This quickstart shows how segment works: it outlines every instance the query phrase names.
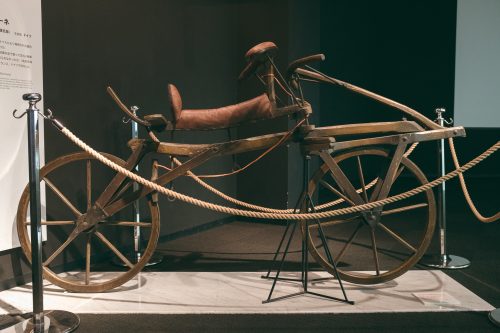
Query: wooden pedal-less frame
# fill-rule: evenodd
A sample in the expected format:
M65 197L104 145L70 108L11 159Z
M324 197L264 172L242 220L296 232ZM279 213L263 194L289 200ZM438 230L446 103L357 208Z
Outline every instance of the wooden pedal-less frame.
M306 192L314 199L317 210L357 205L382 199L428 182L425 175L405 154L407 147L413 143L466 135L462 127L442 128L412 109L363 89L312 70L307 64L319 57L312 56L295 61L289 70L290 80L294 81L295 89L300 89L300 80L305 79L337 85L377 100L401 111L416 120L318 127L308 124L297 127L293 134L284 132L213 144L185 144L160 141L152 134L150 139L138 139L128 142L132 152L126 161L108 154L107 158L132 171L147 154L156 153L182 158L183 163L160 175L157 168L153 166L151 180L161 185L166 185L197 167L217 157L270 148L276 144L293 143L300 145L303 155L318 156L322 164L310 179ZM145 186L133 191L132 182L124 176L104 169L90 154L81 152L63 156L45 165L40 172L40 178L49 196L57 197L61 205L53 208L47 207L47 219L41 223L51 229L57 243L46 244L44 258L44 276L51 282L67 290L79 292L100 292L121 286L137 274L145 265L154 251L159 234L160 220L157 195ZM433 192L429 190L412 198L376 209L320 222L326 237L318 237L318 224L302 223L302 231L307 237L309 251L319 264L333 274L332 259L325 256L325 247L329 247L343 280L363 284L381 283L395 278L409 269L421 258L428 246L434 230L436 211ZM17 225L21 245L27 257L32 258L28 231L29 191L27 187L19 203ZM143 256L138 262L130 262L124 254L131 238L124 231L140 226L146 238ZM99 266L100 254L109 252L118 257L127 267L118 273L101 272ZM269 100L275 101L274 77L276 69L270 57L268 62L264 62ZM143 200L144 222L131 221L128 209L135 200ZM110 91L122 110L134 120L147 127L149 123L134 114ZM64 262L77 262L72 266L64 266ZM307 111L298 117L307 117Z

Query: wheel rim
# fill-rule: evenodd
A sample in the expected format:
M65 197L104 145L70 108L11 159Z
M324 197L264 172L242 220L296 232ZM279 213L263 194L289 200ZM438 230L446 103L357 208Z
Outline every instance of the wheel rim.
M147 210L143 220L136 224L133 220L130 206L98 223L95 227L81 233L72 239L71 233L75 228L77 218L86 212L115 174L87 153L81 152L63 156L49 163L40 170L40 182L47 195L46 218L42 220L43 232L48 238L43 247L43 273L45 278L54 284L66 290L78 292L100 292L118 287L132 278L145 266L155 249L159 233L159 210L157 204L145 199L141 200L142 212ZM30 224L28 220L29 212L29 188L26 187L20 199L17 215L17 230L22 249L31 262ZM126 253L132 243L134 226L141 226L141 235L147 238L143 252L139 260L132 262L126 259ZM107 261L110 255L125 263L124 268L108 274ZM119 158L109 154L103 154L110 160L122 166L126 163Z
M345 281L362 284L374 284L389 281L399 276L415 265L425 252L431 240L435 224L435 200L431 189L414 197L382 207L381 211L364 212L322 221L321 229L315 221L301 221L301 228L304 236L309 229L308 245L310 253L323 268L335 276L334 267L328 258L327 247L331 253L330 257L334 259L340 276ZM354 150L333 157L353 186L358 190L363 202L376 201L375 189L380 181L374 182L380 174L384 175L391 156L386 149L374 148ZM342 192L333 179L327 166L323 164L310 180L307 191L319 209L326 209L328 203L336 200L344 202L330 208L337 208L353 206L353 202L347 202ZM389 196L401 193L428 182L421 170L407 158L403 157L396 178L392 184ZM324 246L321 236L322 231L328 247Z

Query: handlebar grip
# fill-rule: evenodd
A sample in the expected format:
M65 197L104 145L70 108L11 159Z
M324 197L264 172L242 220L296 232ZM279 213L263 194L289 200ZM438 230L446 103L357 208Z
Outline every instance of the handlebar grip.
M320 61L324 61L326 59L325 58L324 54L315 54L298 59L289 64L289 65L286 72L287 77L289 77L294 73L296 69L309 63Z

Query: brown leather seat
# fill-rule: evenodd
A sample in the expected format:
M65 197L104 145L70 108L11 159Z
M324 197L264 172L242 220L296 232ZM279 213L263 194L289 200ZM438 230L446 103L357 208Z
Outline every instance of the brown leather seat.
M249 61L256 57L261 55L265 55L266 52L270 54L270 55L274 55L278 49L275 43L268 41L257 44L246 52L245 56L245 60Z
M168 84L168 91L170 99L173 124L175 129L190 130L195 130L216 129L232 127L244 122L256 120L273 118L272 107L267 95L263 94L252 99L236 104L224 107L212 109L207 109L183 110L181 97L177 89L173 84Z

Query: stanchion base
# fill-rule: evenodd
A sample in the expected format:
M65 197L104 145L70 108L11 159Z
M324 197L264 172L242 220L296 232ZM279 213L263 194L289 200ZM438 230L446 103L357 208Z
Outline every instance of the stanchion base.
M419 263L426 266L435 268L444 269L461 269L469 267L471 263L468 259L459 256L451 255L431 255L429 256L425 256L421 259Z
M12 326L0 330L0 333L7 333L30 332L37 333L41 332L56 333L67 333L72 332L78 328L80 321L79 317L75 314L67 311L57 310L47 310L43 312L43 323L44 321L43 332L41 326L36 329L33 320L33 314L26 314L31 316L31 317Z
M490 312L488 316L491 322L493 322L496 326L500 327L500 308L498 308Z
M149 260L146 264L145 267L156 265L162 262L163 260L163 256L153 253L153 254ZM140 252L131 252L126 255L126 257L132 264L136 264L141 258L142 253ZM118 258L114 258L112 261L113 264L117 266L126 267L126 264Z

